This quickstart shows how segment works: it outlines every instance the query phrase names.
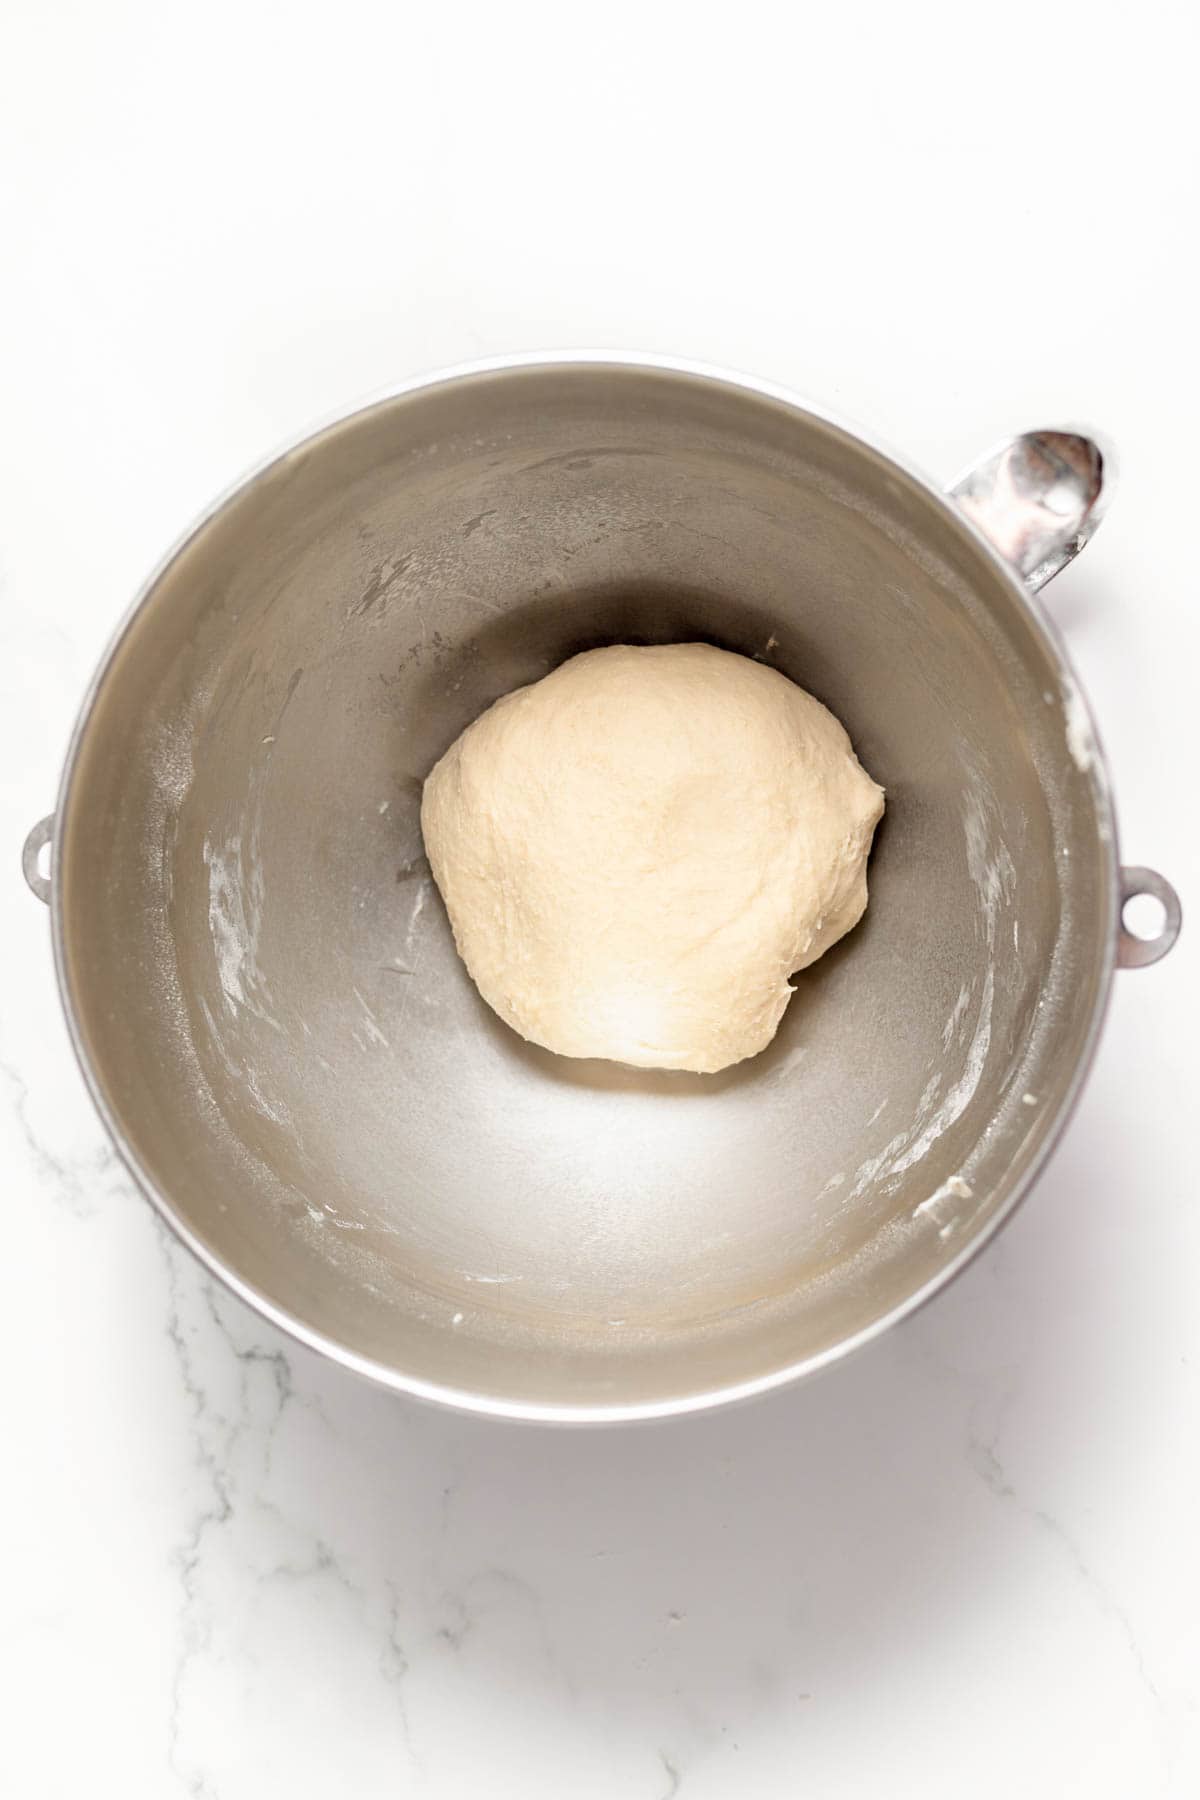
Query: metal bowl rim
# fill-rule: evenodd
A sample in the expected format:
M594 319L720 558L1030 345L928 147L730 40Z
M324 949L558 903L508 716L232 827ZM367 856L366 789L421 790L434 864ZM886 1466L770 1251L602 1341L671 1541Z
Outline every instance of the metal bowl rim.
M831 1367L856 1353L917 1312L961 1274L1012 1217L1037 1180L1072 1116L1094 1060L1109 1003L1117 958L1120 921L1120 859L1107 762L1085 690L1074 671L1058 630L1016 572L939 486L903 455L828 409L810 403L782 384L719 366L652 353L585 349L521 353L464 361L392 384L333 412L299 432L249 468L199 513L148 574L109 641L86 690L73 728L59 786L51 848L51 869L58 870L79 759L95 705L122 644L175 560L225 508L277 465L331 431L396 400L460 380L522 369L565 369L579 365L655 371L721 384L754 398L769 400L825 425L893 465L948 514L1005 583L1031 628L1083 705L1094 743L1094 788L1109 897L1104 963L1085 1040L1071 1077L1052 1111L1039 1148L1008 1197L962 1249L913 1293L858 1331L824 1350L746 1380L655 1401L573 1405L515 1400L428 1381L359 1354L282 1307L243 1277L191 1229L142 1165L106 1096L83 1039L66 957L61 878L51 881L51 929L57 982L74 1055L102 1121L133 1180L174 1233L211 1275L293 1341L394 1392L470 1414L529 1422L572 1424L621 1423L681 1416L751 1400Z

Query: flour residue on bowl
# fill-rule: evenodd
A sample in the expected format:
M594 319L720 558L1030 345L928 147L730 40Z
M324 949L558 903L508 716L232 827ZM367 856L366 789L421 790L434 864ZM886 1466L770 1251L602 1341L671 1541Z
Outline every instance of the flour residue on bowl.
M206 838L203 847L203 858L209 873L209 893L208 916L220 984L230 1011L234 1012L246 999L241 970L256 946L258 920L247 918L241 875L241 838L234 837L220 850Z
M996 985L996 967L1002 918L1016 894L1016 869L1010 851L998 832L999 818L995 802L981 773L971 772L962 817L966 867L978 899L977 928L982 960L982 970L962 981L940 1031L940 1052L911 1115L883 1147L861 1162L847 1186L841 1210L846 1213L873 1187L891 1188L907 1172L923 1162L970 1105L979 1088L992 1046ZM952 1209L971 1194L967 1183L957 1174L914 1210L914 1221L948 1205ZM943 1237L949 1234L945 1215L938 1218Z
M265 1091L260 1070L230 1025L244 1012L276 1031L282 1029L268 1004L272 997L257 960L262 911L262 878L257 858L245 858L241 835L234 834L219 846L206 837L201 851L208 874L208 920L217 975L224 1002L223 1016L218 1018L202 997L200 1003L214 1052L228 1074L261 1116L283 1126L290 1124L286 1108Z
M1068 676L1064 676L1062 682L1062 698L1067 748L1072 760L1081 773L1087 773L1095 768L1099 761L1099 752L1088 708L1075 682Z
M918 1112L919 1131L892 1164L889 1173L899 1175L925 1158L937 1141L965 1111L979 1086L990 1047L995 978L993 966L990 962L984 973L975 1028L967 1048L962 1072L944 1095L933 1114L922 1122L920 1108Z
M937 1225L939 1238L945 1242L960 1226L963 1219L962 1202L969 1201L974 1197L973 1189L961 1176L953 1175L944 1182L926 1199L917 1205L912 1216L914 1224L925 1219Z
M972 774L962 817L968 871L978 896L984 959L983 976L961 988L942 1034L943 1050L948 1053L962 1042L971 1001L979 994L971 1036L965 1047L960 1073L944 1094L932 1115L919 1119L917 1134L893 1165L891 1173L900 1174L922 1160L937 1141L962 1115L977 1091L991 1046L998 934L1002 909L1015 895L1016 871L1010 852L994 828L995 806L980 775Z
M262 875L256 856L244 856L241 836L233 835L220 847L206 837L202 852L208 875L208 920L220 987L231 1017L242 1007L266 1024L278 1029L277 1021L266 1004L271 997L258 963L263 893Z
M964 982L961 986L954 1004L943 1026L941 1037L943 1050L948 1052L959 1037L963 1021L966 1015L973 997L974 989L972 983Z
M369 1044L384 1049L389 1048L389 1040L379 1024L376 1016L357 986L352 986L352 990L361 1010L364 1022L363 1028ZM359 1036L357 1029L352 1029L352 1035L362 1048L362 1040Z

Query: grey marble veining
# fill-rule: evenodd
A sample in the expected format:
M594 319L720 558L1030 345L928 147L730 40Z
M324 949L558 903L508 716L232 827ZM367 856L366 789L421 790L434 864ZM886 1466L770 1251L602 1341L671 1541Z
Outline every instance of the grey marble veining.
M111 1172L95 1201L120 1213L138 1251L107 1329L119 1333L123 1306L144 1309L138 1354L159 1355L159 1417L138 1411L123 1431L139 1438L139 1468L121 1470L121 1505L155 1517L144 1546L135 1529L123 1555L129 1605L102 1622L113 1660L137 1669L149 1648L137 1584L165 1594L149 1660L162 1659L158 1721L162 1766L182 1792L228 1800L262 1789L316 1794L335 1778L354 1792L728 1792L750 1771L782 1793L792 1767L873 1764L854 1720L868 1715L891 1756L938 1720L953 1746L946 1777L972 1749L953 1719L977 1681L1000 1709L1026 1708L1044 1736L1090 1731L1099 1694L1165 1792L1188 1704L1146 1544L1131 1560L1129 1498L1113 1491L1110 1447L1086 1422L1101 1416L1112 1434L1136 1393L1110 1393L1047 1299L1056 1231L1023 1224L946 1299L885 1346L809 1388L734 1412L672 1425L582 1432L500 1426L414 1407L371 1389L289 1344L214 1285ZM7 1152L15 1186L74 1238L106 1229L73 1201L105 1164L99 1139L62 1148L29 1135L10 1087ZM61 1626L104 1605L103 1587L82 1583ZM96 1401L99 1386L84 1358L66 1414ZM1082 1156L1069 1146L1056 1204L1069 1207ZM87 1535L87 1469L75 1472L76 1531ZM1056 1725L1034 1703L1054 1690Z
M1187 929L1169 965L1123 980L1087 1099L1039 1189L998 1244L935 1304L846 1368L751 1407L667 1424L597 1430L518 1428L402 1404L296 1348L205 1278L129 1185L86 1100L56 1004L46 919L17 871L25 831L49 809L76 703L109 631L152 562L200 506L268 446L357 392L468 355L583 341L690 353L787 380L949 475L986 442L1043 417L1092 417L1119 442L1125 476L1100 540L1051 590L1118 768L1130 859L1161 862L1188 901L1200 888L1191 788L1199 627L1191 546L1167 528L1189 497L1187 355L1195 330L1189 241L1195 21L1153 7L1106 36L1081 0L1053 9L1013 0L964 81L961 7L731 16L718 34L672 5L570 26L548 7L342 10L216 4L200 17L134 0L109 9L19 8L0 69L0 834L8 859L0 885L0 1446L0 1787L22 1800L330 1800L801 1800L1191 1799L1200 1789L1200 1447L1200 1221L1194 1169L1196 949ZM1068 187L1046 180L1047 142L1088 147ZM1055 77L1054 109L1027 72L1033 38ZM1012 242L1043 247L1037 269L1014 275Z

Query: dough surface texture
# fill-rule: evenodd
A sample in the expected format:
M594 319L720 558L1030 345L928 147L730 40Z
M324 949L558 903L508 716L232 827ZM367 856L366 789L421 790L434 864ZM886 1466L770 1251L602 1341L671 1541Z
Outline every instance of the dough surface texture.
M697 643L648 647L612 646L579 654L541 680L501 698L461 734L425 781L421 817L426 849L463 960L485 1001L523 1037L567 1057L608 1059L640 1067L716 1072L759 1052L770 1042L792 994L788 976L807 966L857 923L867 903L866 862L884 795L858 763L844 728L821 704L777 671L740 655Z

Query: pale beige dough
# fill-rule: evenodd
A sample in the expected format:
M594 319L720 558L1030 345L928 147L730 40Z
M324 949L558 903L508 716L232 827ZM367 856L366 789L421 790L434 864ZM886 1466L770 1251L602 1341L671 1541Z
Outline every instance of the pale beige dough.
M603 1058L637 1066L715 1072L758 1053L771 1041L793 991L787 981L855 925L867 905L866 862L884 794L859 765L844 728L823 706L782 674L745 657L697 643L654 647L615 646L579 654L542 680L503 697L461 734L424 783L422 827L433 874L448 910L459 952L486 1002L523 1037L568 1057Z

